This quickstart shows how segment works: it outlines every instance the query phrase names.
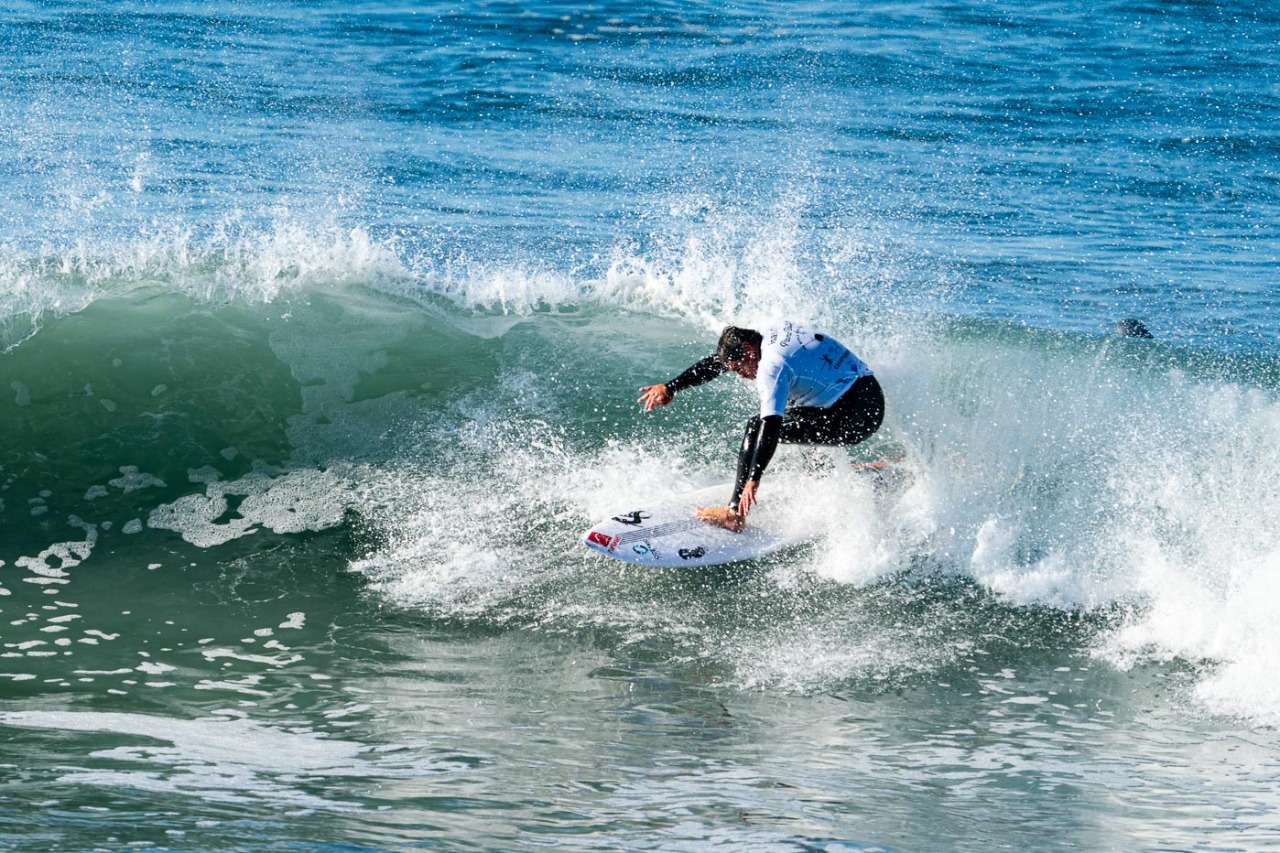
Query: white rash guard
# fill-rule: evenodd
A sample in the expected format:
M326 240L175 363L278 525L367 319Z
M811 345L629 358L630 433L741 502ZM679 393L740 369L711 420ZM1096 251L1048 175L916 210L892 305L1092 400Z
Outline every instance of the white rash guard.
M762 329L761 358L755 382L760 401L760 417L781 416L789 402L793 406L829 408L861 377L872 375L871 369L838 341L820 334L815 334L793 322L785 321L775 326Z

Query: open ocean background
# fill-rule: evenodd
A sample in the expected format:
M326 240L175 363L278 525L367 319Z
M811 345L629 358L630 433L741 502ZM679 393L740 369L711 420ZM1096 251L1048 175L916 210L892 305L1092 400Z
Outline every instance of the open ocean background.
M0 16L0 849L25 851L739 850L1254 850L1280 846L1280 48L1280 5L1239 0L533 3L15 0ZM904 455L900 486L878 492L852 472L813 478L783 449L770 476L809 494L786 509L812 526L813 542L757 564L688 572L628 570L581 547L585 527L630 501L728 480L750 391L724 379L645 417L635 388L668 378L711 349L721 325L799 319L838 336L875 367L889 399L886 427L850 459ZM1122 319L1142 319L1154 340L1117 335Z

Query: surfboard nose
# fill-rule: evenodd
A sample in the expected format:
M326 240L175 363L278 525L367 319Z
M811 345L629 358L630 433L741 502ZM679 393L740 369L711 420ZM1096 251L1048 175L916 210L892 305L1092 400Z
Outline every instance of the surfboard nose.
M612 553L618 544L619 536L608 534L595 529L590 529L584 535L583 542L588 546L607 553Z

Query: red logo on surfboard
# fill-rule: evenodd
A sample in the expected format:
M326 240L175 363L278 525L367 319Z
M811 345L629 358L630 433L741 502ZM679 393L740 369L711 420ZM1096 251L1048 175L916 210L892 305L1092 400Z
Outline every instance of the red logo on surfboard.
M612 537L599 531L591 530L586 538L588 542L611 551L616 544L616 537Z

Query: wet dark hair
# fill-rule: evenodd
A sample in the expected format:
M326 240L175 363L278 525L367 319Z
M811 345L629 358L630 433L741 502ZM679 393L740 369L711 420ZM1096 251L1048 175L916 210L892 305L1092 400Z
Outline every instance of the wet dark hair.
M717 357L722 364L732 361L740 361L744 354L743 347L744 343L752 343L757 349L761 346L763 338L760 332L750 329L730 326L725 328L720 337L716 353Z

